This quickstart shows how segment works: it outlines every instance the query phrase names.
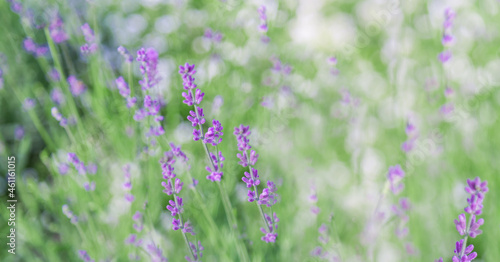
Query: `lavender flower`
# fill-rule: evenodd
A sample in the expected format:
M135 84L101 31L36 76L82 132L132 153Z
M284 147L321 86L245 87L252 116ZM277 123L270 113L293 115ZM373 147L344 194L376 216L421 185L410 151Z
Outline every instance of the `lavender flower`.
M69 170L69 166L65 163L60 163L58 166L58 170L61 175L65 175L67 174Z
M36 103L34 99L30 98L26 98L24 101L23 105L23 109L27 111L28 111L34 108L34 107Z
M64 24L62 20L58 14L55 14L48 28L49 28L49 32L51 37L55 43L61 43L67 40L69 38L64 30Z
M146 245L146 250L149 254L152 262L165 262L169 261L163 256L162 250L158 247L157 247L152 243L148 243L150 244Z
M147 49L142 48L137 51L137 61L141 63L140 69L142 76L143 74L143 79L138 82L142 87L143 91L149 89L156 85L160 80L157 70L158 58L158 54L155 49L151 48Z
M53 88L50 95L53 102L57 105L61 105L65 103L65 98L63 92L58 88Z
M121 46L119 46L117 50L120 53L127 63L132 63L134 59L132 55L130 53L125 47Z
M263 5L258 8L258 11L260 19L259 31L260 31L264 34L261 36L261 40L263 43L267 43L271 40L270 39L267 35L268 27L267 22L266 7Z
M263 214L263 219L266 226L260 229L265 234L261 239L266 242L275 242L277 235L276 231L277 229L277 223L279 220L274 212L272 217L262 211L262 206L266 206L270 208L277 203L278 197L276 193L276 185L271 181L267 181L267 188L262 189L262 194L258 195L258 185L261 183L258 175L258 170L252 167L257 163L258 155L253 149L249 154L248 152L251 148L248 136L251 134L249 126L240 125L239 127L235 127L233 133L236 137L238 145L238 150L242 153L238 153L237 156L240 160L239 164L244 167L248 167L249 171L244 173L243 182L245 182L248 188L252 188L254 190L249 190L247 195L249 202L256 202L261 214Z
M460 235L464 236L464 238L456 242L456 247L454 251L453 262L469 262L473 260L477 257L477 253L473 252L474 246L472 245L466 246L468 237L474 238L483 232L478 228L484 224L484 219L477 219L475 215L481 215L483 206L482 202L484 199L485 194L488 190L487 183L486 181L481 182L480 178L477 177L473 180L468 179L465 191L471 196L467 199L468 205L464 210L465 212L470 214L469 219L469 223L467 223L466 215L463 213L458 216L458 221L456 218L454 222L457 230Z
M75 76L71 75L67 78L68 83L70 86L71 93L76 97L81 95L82 94L86 91L86 87L82 81L78 80Z
M89 184L89 182L85 182L83 185L83 186L86 191L94 191L96 187L96 185L94 181L90 182Z
M76 224L78 222L78 218L69 208L66 204L62 206L62 211L65 216L70 220L72 224Z
M123 188L126 192L125 196L125 200L130 203L134 201L134 194L133 196L130 192L132 188L131 178L130 169L130 165L126 164L123 168L124 173L125 181L123 185Z
M81 29L83 33L86 43L80 47L81 53L84 54L90 54L94 53L97 49L97 43L95 43L95 39L94 32L86 22L85 24L81 26Z
M117 87L119 91L121 96L125 98L128 98L130 95L130 89L127 83L122 76L119 76L115 81Z
M204 249L204 247L202 246L200 241L198 241L198 245L197 246L191 242L189 242L189 247L190 245L191 250L193 250L193 252L194 260L193 260L188 256L185 257L185 258L188 262L192 262L199 261L198 259L201 259L202 255L203 255L202 252Z
M450 60L452 56L452 52L447 48L452 45L454 41L454 38L451 32L451 29L455 15L454 11L452 9L448 8L445 11L445 20L443 24L443 29L442 44L445 48L445 50L438 55L438 58L443 64Z
M67 119L62 116L62 115L57 108L58 107L54 107L51 109L51 113L54 118L59 122L62 127L66 127L67 125Z
M173 218L172 221L172 229L177 231L179 228L187 241L187 234L194 235L193 227L189 221L184 221L182 216L184 203L182 198L178 195L182 190L184 183L178 178L174 172L174 165L177 157L183 162L187 161L186 155L182 152L181 148L172 143L170 143L172 150L164 153L164 157L160 161L163 178L168 181L162 181L161 185L162 185L164 189L163 192L170 196L173 195L173 200L169 200L169 205L166 207L170 212ZM199 251L204 249L199 242L197 247L190 243L188 246L195 262L203 255ZM188 261L193 261L189 256L185 256ZM175 182L171 181L175 178Z
M93 262L96 260L91 259L87 252L88 251L83 250L79 250L78 252L79 254L79 258L86 262Z
M395 194L399 194L403 189L404 188L404 184L399 182L405 177L405 172L402 170L400 165L395 165L397 166L393 166L389 167L389 170L387 175L389 180L390 186L391 191Z
M22 140L25 134L25 131L23 127L19 125L17 127L16 125L14 132L14 136L15 140Z

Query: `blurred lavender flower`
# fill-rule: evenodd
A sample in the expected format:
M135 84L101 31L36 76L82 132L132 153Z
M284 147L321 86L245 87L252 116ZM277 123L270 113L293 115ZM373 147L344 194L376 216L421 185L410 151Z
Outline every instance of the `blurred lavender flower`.
M17 127L16 125L14 132L14 136L15 140L19 140L18 141L23 139L25 134L25 130L24 130L23 126L18 125Z
M223 34L217 31L214 31L210 28L208 28L205 30L204 37L208 39L214 43L220 43L223 37Z
M23 6L20 2L13 0L7 0L8 4L9 2L10 4L11 9L14 13L21 14L23 10Z
M68 173L69 169L69 168L68 164L64 163L60 163L58 166L58 170L61 175L66 175Z
M442 45L444 46L445 50L438 55L438 58L443 64L450 60L452 56L452 54L449 48L453 43L454 42L454 38L451 32L451 27L452 27L455 14L453 10L449 8L448 7L445 11L445 20L443 24Z
M78 80L75 76L71 75L67 78L68 83L70 86L71 94L72 92L73 96L77 97L84 93L86 91L86 87L82 81Z
M132 55L130 53L125 47L121 46L119 46L117 50L120 53L127 63L132 63L134 59Z
M266 7L263 5L258 8L259 18L260 16L260 21L259 30L264 33L266 33L268 30L267 22Z
M78 251L79 255L80 259L81 259L86 262L93 262L96 260L91 259L87 252L88 251L82 250L80 250Z
M2 90L4 86L3 70L0 68L0 90Z
M30 98L26 98L24 101L23 105L23 109L26 111L28 111L34 108L36 103L34 99Z
M60 16L56 13L53 17L53 18L48 28L49 28L50 35L54 42L57 43L61 43L69 39L64 29L64 24Z
M146 245L146 250L150 256L152 262L165 262L169 261L163 256L162 250L158 247L157 247L152 243L150 243Z
M57 120L62 127L66 127L68 122L66 118L64 118L57 108L58 107L52 107L51 112L52 116Z
M80 27L83 33L86 43L80 47L81 53L84 54L90 54L94 53L97 49L97 43L94 42L95 40L94 32L90 27L88 23L86 23Z
M94 181L90 182L89 184L89 182L85 182L83 185L83 186L86 191L94 191L96 187L96 185Z
M50 95L52 100L56 105L60 105L64 104L65 100L64 94L63 94L62 90L58 88L53 88Z
M67 204L66 204L62 206L62 211L65 216L69 219L70 219L71 223L76 224L78 222L78 218L69 208Z
M124 173L125 181L123 185L123 189L126 191L125 196L125 200L130 203L134 201L135 198L133 194L130 193L130 192L132 188L131 178L130 169L130 165L126 164L123 168Z
M390 184L390 188L392 192L396 195L400 193L403 189L405 185L400 181L404 178L405 174L400 165L395 165L397 166L393 166L389 167L388 173L387 176Z
M130 89L127 83L122 76L119 76L115 81L117 87L119 91L121 96L125 98L128 98L130 94Z
M157 70L158 60L158 54L156 50L152 48L146 49L142 48L137 51L137 61L141 63L140 69L142 76L143 74L143 79L139 81L139 83L144 91L145 90L149 89L157 84L160 80Z

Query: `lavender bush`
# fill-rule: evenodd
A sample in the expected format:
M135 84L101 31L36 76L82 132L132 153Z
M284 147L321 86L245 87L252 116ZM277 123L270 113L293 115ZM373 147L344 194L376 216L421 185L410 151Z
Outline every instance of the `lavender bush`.
M498 48L499 3L495 1L470 2L296 1L247 1L225 0L191 1L28 1L6 0L0 2L0 111L0 169L4 175L0 187L3 204L1 233L4 238L0 261L386 261L497 261L500 256L500 209L494 200L500 198L497 164L500 136L498 130L500 52Z

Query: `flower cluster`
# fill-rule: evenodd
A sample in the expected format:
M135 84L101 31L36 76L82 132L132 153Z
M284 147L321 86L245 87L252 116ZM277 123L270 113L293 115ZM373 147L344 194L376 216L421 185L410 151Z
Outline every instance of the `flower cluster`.
M69 39L64 29L64 24L59 14L55 14L48 28L51 37L55 43L60 43L64 42Z
M83 250L79 250L78 252L79 256L79 258L86 262L93 262L96 260L91 259L91 258L87 252L88 251Z
M249 126L240 125L240 126L234 128L234 135L236 136L238 149L241 153L238 153L237 156L240 160L239 164L244 167L248 167L249 172L245 172L242 179L246 184L247 188L250 188L247 194L249 202L256 202L260 210L262 211L262 206L266 206L270 208L277 203L278 198L276 186L273 181L267 181L267 187L263 189L260 195L258 193L258 185L260 185L260 181L258 173L258 170L253 167L256 163L259 155L252 149L249 143L249 135L251 134ZM266 242L275 242L277 236L276 232L279 220L275 212L271 216L265 213L261 212L264 217L263 217L266 227L261 228L261 231L265 234L261 239Z
M82 81L78 80L75 76L71 75L67 78L67 81L70 87L71 92L75 97L79 96L85 92L86 91L86 87Z
M261 38L261 41L265 43L267 43L271 40L270 39L267 35L268 28L267 21L266 7L263 5L258 8L258 11L260 19L259 32L260 30L263 34Z
M23 46L26 51L27 52L35 56L36 57L44 56L44 55L48 54L49 50L50 49L46 46L41 46L36 44L33 39L32 39L28 37L23 42Z
M27 111L33 109L35 107L36 103L34 99L32 98L26 98L23 103L23 109Z
M213 43L220 43L223 37L223 34L217 31L214 31L210 28L208 28L205 30L204 37L209 40Z
M193 252L194 260L187 256L184 258L189 262L194 262L199 261L200 258L201 260L202 254L203 256L202 252L204 249L204 247L202 246L200 241L198 241L197 245L196 245L191 242L189 242L189 246Z
M51 96L51 100L57 105L63 105L65 102L65 97L61 89L57 88L53 88L50 95Z
M337 76L339 73L339 71L336 66L338 61L336 57L334 57L334 56L327 59L328 63L331 67L330 72L332 75Z
M62 206L62 211L65 216L69 219L70 219L71 223L76 224L78 222L78 218L69 208L67 204L66 204Z
M183 103L189 106L193 106L193 110L189 112L190 115L186 117L191 123L194 128L193 131L193 140L197 141L201 140L205 145L209 144L216 147L222 142L223 130L222 124L217 120L212 120L212 126L207 129L206 133L203 133L203 125L206 121L204 117L204 110L198 105L202 102L204 95L194 82L195 78L193 77L196 72L194 63L193 66L187 63L183 66L179 66L179 72L182 76L183 82L183 88L188 92L183 92L182 95L185 98ZM205 168L209 173L206 178L212 182L221 181L223 174L222 169L223 165L222 163L225 159L221 152L217 150L218 153L212 153L207 148L207 153L211 164Z
M404 152L408 153L409 152L414 148L416 140L418 137L418 131L415 125L409 119L407 122L405 131L408 138L408 140L402 143L401 148Z
M81 53L84 54L90 54L94 53L97 49L97 44L95 41L94 31L91 29L88 23L86 23L80 27L83 33L86 43L80 47Z
M90 163L87 165L82 161L81 161L75 153L71 152L67 154L67 158L69 163L72 164L76 171L81 175L92 174L96 174L97 170L97 165ZM84 189L87 191L94 191L96 187L96 185L94 181L85 181L83 184ZM66 163L62 163L59 167L60 172L62 167L63 169L61 173L61 174L65 174L68 170L67 169L68 165Z
M452 261L455 262L469 262L473 260L477 257L477 253L473 252L474 246L472 245L466 246L468 237L474 238L483 232L478 228L484 224L484 219L477 219L476 216L482 214L483 202L486 192L488 192L487 181L482 181L478 176L472 180L468 179L465 190L470 196L467 200L468 206L463 210L469 214L468 224L465 213L460 214L454 221L457 230L461 236L464 236L464 238L456 242L456 244ZM443 261L441 257L439 261Z
M311 189L311 193L309 196L309 200L312 204L311 208L310 209L313 214L318 215L320 211L320 209L317 205L318 198L317 197L316 187L313 184L310 189Z
M123 185L123 188L126 192L124 197L126 201L130 203L134 201L135 198L133 194L131 194L132 185L131 178L130 169L130 165L126 164L123 168L125 181Z
M158 75L157 67L158 63L158 54L156 50L152 48L148 48L146 51L143 47L137 51L137 61L141 63L140 67L140 71L143 76L143 79L139 81L139 83L143 90L147 90L159 83L160 79Z
M387 175L391 191L396 195L400 193L404 188L404 183L401 182L405 175L405 173L402 169L400 165L395 165L397 166L393 166L389 167L388 173Z
M120 53L127 63L132 63L134 60L133 56L125 47L121 46L120 45L117 49L118 52Z
M455 16L455 12L452 9L448 8L445 11L445 20L443 24L443 30L442 43L445 49L445 50L438 55L438 59L442 62L440 63L445 63L451 59L452 55L451 51L448 49L450 45L452 45L454 41L454 38L452 34L451 35L451 30Z
M176 175L174 172L174 165L178 159L182 162L186 162L187 158L181 148L172 143L170 143L172 150L164 153L164 157L160 161L162 171L163 179L166 179L161 184L164 188L163 192L170 196L173 195L173 198L166 207L170 212L173 218L172 221L172 226L173 230L177 230L181 229L182 234L188 234L195 235L192 225L189 221L184 221L182 215L184 211L183 207L184 205L182 197L178 196L182 189L184 184ZM204 250L199 243L200 249L190 243L189 246L194 257L193 260L188 256L186 256L187 261L197 261L203 255L196 250Z
M319 240L320 245L316 246L310 253L312 257L315 257L320 258L327 261L339 261L339 256L335 255L333 251L329 251L325 250L328 246L331 246L329 237L329 229L327 225L325 224L321 224L321 225L318 229L319 236L318 237L318 242Z
M68 122L69 121L65 118L63 116L59 111L57 107L52 107L51 112L52 116L59 122L60 126L65 127L67 126Z

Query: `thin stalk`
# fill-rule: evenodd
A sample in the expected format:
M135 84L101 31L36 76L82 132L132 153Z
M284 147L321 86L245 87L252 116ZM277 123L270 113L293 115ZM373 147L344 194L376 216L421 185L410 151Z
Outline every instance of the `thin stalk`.
M462 251L461 249L459 258L460 260L463 255L464 255L467 244L468 237L472 221L472 215L471 215L468 223L466 233L464 238L464 242L462 247Z
M190 245L187 237L182 228L180 230L182 234L186 244L193 258L193 260L198 261L195 257L194 253ZM177 195L175 192L175 190L172 182L170 178L169 181L171 185L171 189L173 193L173 196L176 207L181 208L180 207L177 200ZM184 224L181 213L182 210L180 209L178 214L181 226L182 226L183 228Z
M262 218L266 227L266 230L269 229L269 225L267 220L266 219L261 205L257 203L259 202L257 201L255 201L256 204L258 208ZM255 181L255 180L252 173L252 166L250 165L248 165L249 171L251 178L251 179ZM256 195L258 198L258 194L257 187L254 183L253 187ZM247 151L248 150L245 150L245 154ZM247 155L248 157L248 154Z

